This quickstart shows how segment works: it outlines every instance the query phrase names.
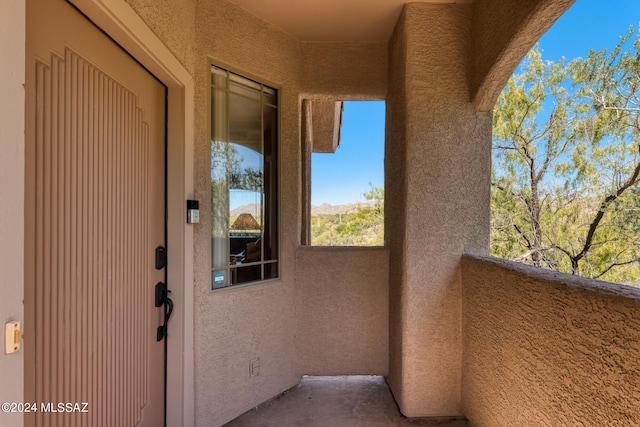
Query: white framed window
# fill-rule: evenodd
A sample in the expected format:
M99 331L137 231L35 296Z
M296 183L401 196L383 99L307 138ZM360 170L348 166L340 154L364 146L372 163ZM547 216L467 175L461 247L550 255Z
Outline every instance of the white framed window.
M278 278L278 132L277 91L273 88L212 65L211 74L211 252L212 289L219 289L241 284Z

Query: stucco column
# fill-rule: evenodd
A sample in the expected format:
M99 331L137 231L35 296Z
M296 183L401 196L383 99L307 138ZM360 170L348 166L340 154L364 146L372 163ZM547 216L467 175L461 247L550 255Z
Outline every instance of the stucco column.
M464 251L484 252L488 249L489 226L491 117L489 113L477 113L471 103L467 76L473 4L436 4L410 3L403 11L389 45L390 62L387 128L386 209L386 236L391 251L390 274L390 385L403 413L411 417L461 416L461 410L461 286L460 259Z

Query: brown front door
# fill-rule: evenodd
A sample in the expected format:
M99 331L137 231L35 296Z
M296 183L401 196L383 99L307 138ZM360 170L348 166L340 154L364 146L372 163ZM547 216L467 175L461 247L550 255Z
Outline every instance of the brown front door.
M164 245L165 173L165 87L83 16L63 0L31 0L27 2L26 126L26 257L27 261L24 330L26 401L35 403L36 412L25 416L26 425L103 426L162 426L164 414L164 343L156 341L156 329L162 322L163 310L154 306L154 286L164 279L164 270L154 268L154 248Z

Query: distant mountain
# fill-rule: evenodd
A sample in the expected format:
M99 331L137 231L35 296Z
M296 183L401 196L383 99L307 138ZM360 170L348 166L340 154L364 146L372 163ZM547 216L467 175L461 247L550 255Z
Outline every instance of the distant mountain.
M375 202L364 202L360 203L355 203L336 205L325 203L319 206L311 206L311 215L313 216L327 214L341 214L356 210L359 205L364 207L367 206L373 206ZM246 204L248 205L243 205L231 210L230 214L233 216L239 215L243 213L252 213L259 212L259 204Z
M352 211L356 210L358 206L373 206L375 202L365 202L361 203L355 203L336 205L332 205L325 203L319 206L311 206L311 215L313 216L327 214L341 214Z

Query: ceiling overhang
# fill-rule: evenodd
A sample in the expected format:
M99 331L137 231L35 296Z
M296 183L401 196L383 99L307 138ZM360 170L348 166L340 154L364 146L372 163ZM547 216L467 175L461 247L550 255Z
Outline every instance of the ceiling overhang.
M243 9L278 28L282 31L303 41L326 42L344 42L348 41L365 42L383 42L389 39L406 0L228 0ZM422 3L472 3L474 0L427 0Z

